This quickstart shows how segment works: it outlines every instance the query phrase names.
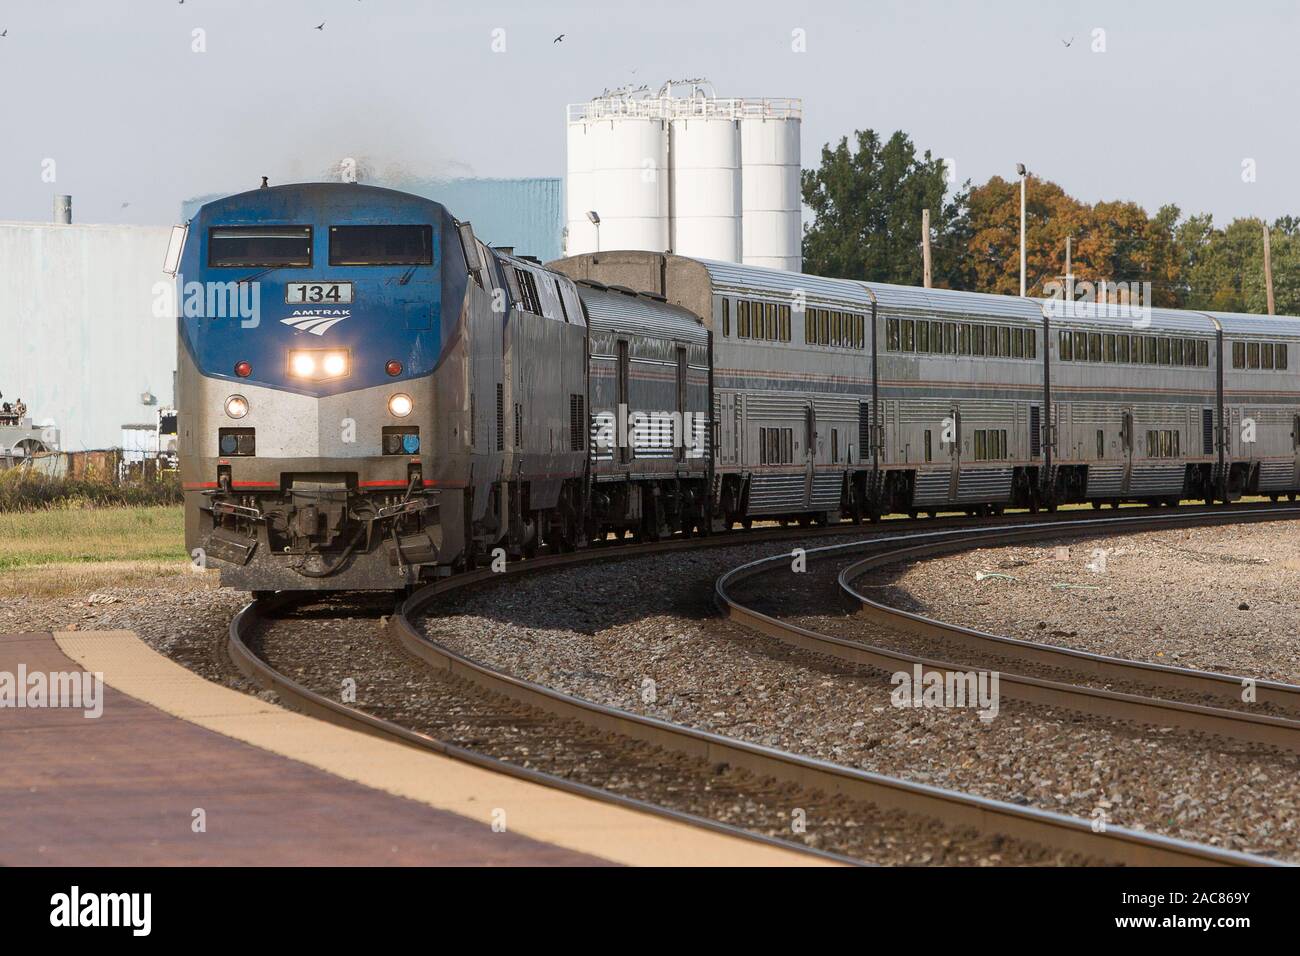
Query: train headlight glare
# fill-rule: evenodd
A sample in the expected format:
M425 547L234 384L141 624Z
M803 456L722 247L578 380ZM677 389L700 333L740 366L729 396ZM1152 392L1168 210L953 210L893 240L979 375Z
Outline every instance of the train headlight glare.
M316 370L316 360L312 354L305 352L291 353L290 366L295 375L304 378L309 378L313 376Z
M388 404L389 411L396 417L406 417L413 411L413 401L410 396L402 393L398 393L390 397Z
M288 351L288 372L293 377L318 381L343 377L349 373L350 361L349 351L345 349L330 350L320 349L295 350Z
M227 415L233 419L242 419L248 413L249 407L248 401L242 396L238 395L233 395L228 397L225 403L225 410Z

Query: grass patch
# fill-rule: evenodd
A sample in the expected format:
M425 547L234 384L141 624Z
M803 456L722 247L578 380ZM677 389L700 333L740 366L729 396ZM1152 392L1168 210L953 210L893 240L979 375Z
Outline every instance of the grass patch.
M178 474L169 471L155 480L139 480L116 483L101 476L81 477L51 477L27 467L17 467L0 472L0 513L28 511L55 508L102 507L141 507L153 505L178 505L182 503L183 495Z
M0 572L47 565L62 565L98 562L168 562L185 561L183 508L177 505L107 508L48 508L44 510L0 513Z
M0 572L0 606L6 599L27 598L46 598L88 594L118 588L139 588L158 587L165 581L170 589L176 587L207 589L217 586L216 571L195 573L187 561L112 561L83 563L58 563L17 568Z

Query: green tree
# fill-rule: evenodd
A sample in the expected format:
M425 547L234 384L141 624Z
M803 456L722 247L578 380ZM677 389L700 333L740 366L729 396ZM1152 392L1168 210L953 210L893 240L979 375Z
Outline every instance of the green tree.
M920 245L922 210L930 209L933 283L938 287L969 288L965 259L969 234L965 213L969 182L949 197L946 164L926 151L919 156L912 141L900 130L883 143L873 130L855 132L856 149L851 150L846 136L834 147L823 146L820 168L802 172L802 198L815 215L812 224L804 228L803 255L805 272L821 275L913 285L922 285L923 265Z

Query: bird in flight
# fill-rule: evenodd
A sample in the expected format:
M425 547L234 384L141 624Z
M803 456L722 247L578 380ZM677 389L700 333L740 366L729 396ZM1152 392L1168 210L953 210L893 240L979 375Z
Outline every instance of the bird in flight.
M0 32L0 38L4 38L7 37L7 28L2 32Z
M561 42L565 38L566 34L562 33L553 39L553 44Z
M1069 41L1062 40L1063 45L1067 48L1071 46L1075 38L1072 36Z
M325 25L325 21L324 20L321 24L315 27L316 30L323 31L324 25Z

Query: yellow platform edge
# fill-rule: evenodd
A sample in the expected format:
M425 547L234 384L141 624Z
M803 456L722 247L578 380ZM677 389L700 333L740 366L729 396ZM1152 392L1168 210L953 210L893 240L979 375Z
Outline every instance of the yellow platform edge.
M327 723L208 681L147 646L133 631L54 632L53 638L64 653L88 672L102 673L106 684L169 715L356 783L482 822L487 831L504 813L506 831L617 863L646 866L789 866L826 865L827 861L565 792Z

